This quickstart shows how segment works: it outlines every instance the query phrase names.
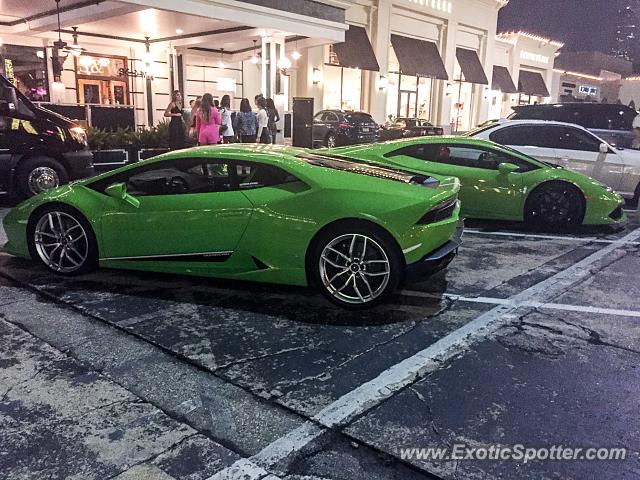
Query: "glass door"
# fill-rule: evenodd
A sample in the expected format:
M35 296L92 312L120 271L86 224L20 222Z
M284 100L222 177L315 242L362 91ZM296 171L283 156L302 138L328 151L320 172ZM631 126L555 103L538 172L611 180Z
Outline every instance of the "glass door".
M417 93L414 91L400 91L400 98L398 112L398 117L403 117L412 118L416 117L417 103Z

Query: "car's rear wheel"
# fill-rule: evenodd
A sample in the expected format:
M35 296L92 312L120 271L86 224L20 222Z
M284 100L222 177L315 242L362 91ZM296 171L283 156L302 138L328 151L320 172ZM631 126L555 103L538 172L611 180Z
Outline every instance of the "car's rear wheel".
M334 303L345 308L353 309L368 308L381 302L398 287L401 279L403 264L402 255L392 237L380 229L358 222L339 225L322 232L315 242L310 261L310 268L314 283L324 296Z
M94 270L98 264L98 256L97 243L92 228L86 219L73 208L62 205L51 205L36 212L30 220L28 230L29 247L32 258L40 260L50 271L65 275L75 275L84 273Z
M534 189L527 199L525 206L525 220L529 223L540 228L562 229L581 224L584 216L584 198L581 192L574 186L566 182L558 181L551 181L543 184Z
M326 136L325 141L325 146L329 148L333 148L337 146L337 138L335 134L334 133L330 133Z
M63 165L56 160L48 157L35 157L26 160L18 165L16 175L17 191L24 197L30 197L64 184L68 183L68 175Z

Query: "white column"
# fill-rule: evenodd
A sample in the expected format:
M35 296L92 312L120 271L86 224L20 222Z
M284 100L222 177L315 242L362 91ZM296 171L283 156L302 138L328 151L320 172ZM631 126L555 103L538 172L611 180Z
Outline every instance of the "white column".
M390 0L380 0L378 6L377 10L374 10L371 16L371 27L369 33L374 51L380 68L380 72L368 72L369 76L367 96L365 100L369 103L366 106L373 117L378 123L384 123L386 119L387 89L380 90L378 80L380 76L384 76L388 78L389 55L390 43L390 24L391 20L392 4Z
M437 124L444 126L451 126L453 104L452 97L452 93L455 87L454 79L454 75L456 56L456 39L458 28L457 22L449 21L449 23L442 28L440 44L440 53L443 59L449 78L449 82L441 81L434 81L440 84L437 90L438 97Z

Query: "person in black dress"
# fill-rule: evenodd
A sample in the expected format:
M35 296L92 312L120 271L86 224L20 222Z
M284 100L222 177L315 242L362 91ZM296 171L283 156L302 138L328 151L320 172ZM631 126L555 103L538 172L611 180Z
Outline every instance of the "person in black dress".
M182 95L178 90L172 91L172 100L165 110L164 117L171 118L169 126L169 141L171 150L181 149L185 147L185 129L182 112Z

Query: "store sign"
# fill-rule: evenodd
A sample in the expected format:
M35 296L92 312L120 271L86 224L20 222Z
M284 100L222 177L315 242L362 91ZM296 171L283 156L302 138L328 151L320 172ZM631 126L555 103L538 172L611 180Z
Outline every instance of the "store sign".
M100 57L89 55L82 55L77 60L76 74L84 76L90 76L113 77L119 76L118 71L126 67L124 59L120 58Z
M581 94L594 96L598 95L598 88L596 87L581 85L578 90Z
M453 2L449 0L407 0L411 3L431 8L431 9L441 11L441 12L452 13Z
M521 60L530 61L541 63L548 64L550 59L549 57L544 55L531 52L523 50L520 55Z
M123 77L143 78L147 78L147 73L143 71L137 70L132 70L125 68L120 68L118 71L118 76ZM149 75L149 78L153 79L153 77Z

